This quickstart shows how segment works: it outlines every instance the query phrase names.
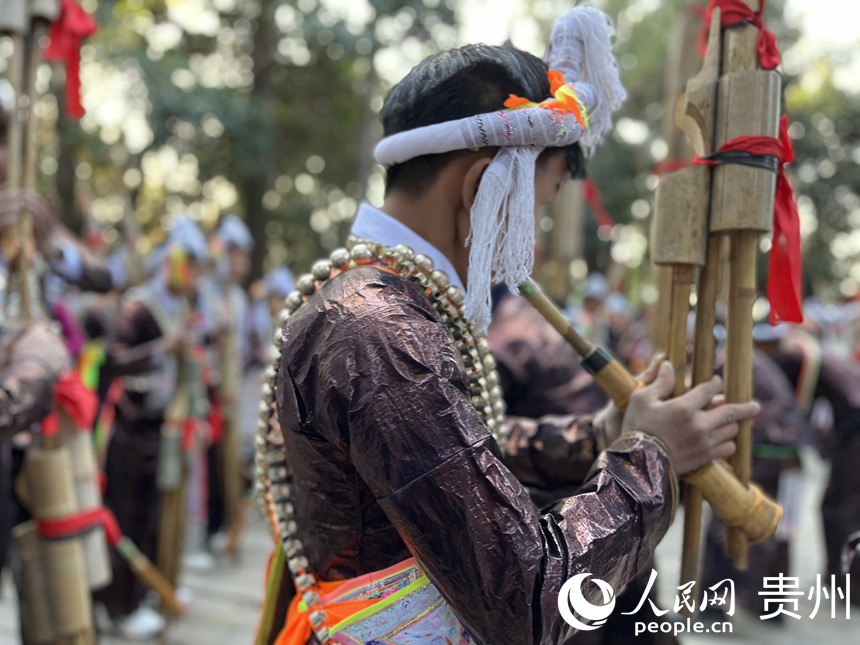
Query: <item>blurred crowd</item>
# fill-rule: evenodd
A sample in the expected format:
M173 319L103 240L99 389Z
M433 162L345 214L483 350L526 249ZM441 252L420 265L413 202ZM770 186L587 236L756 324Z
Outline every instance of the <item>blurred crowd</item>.
M14 547L10 551L11 529L27 519L31 512L15 484L29 446L41 439L31 431L52 411L56 383L73 373L98 400L85 424L92 433L105 506L111 510L123 532L151 562L159 561L159 540L164 539L164 491L177 490L183 509L178 534L183 566L210 569L220 555L235 554L252 504L251 499L255 421L261 399L261 373L272 360L275 315L294 284L290 270L280 267L246 288L254 242L240 217L226 214L208 236L189 218L177 218L163 243L142 259L129 244L105 254L97 235L81 241L58 223L48 203L28 191L0 191L0 434L2 438L0 469L0 560L18 574ZM112 583L94 594L96 614L105 627L132 638L151 638L163 630L165 621L131 567L116 553L111 555ZM179 413L183 418L173 443L166 432ZM33 228L30 235L21 231L21 213L27 213ZM170 463L183 464L171 474Z
M16 566L9 554L10 528L28 518L27 508L17 497L14 482L35 435L30 430L51 410L51 385L71 370L99 402L89 422L103 483L104 504L115 514L121 530L154 562L157 558L170 453L182 455L183 566L210 570L221 556L235 554L251 507L255 420L261 397L261 375L274 357L272 339L281 305L294 286L291 272L282 266L246 288L254 241L240 218L226 214L208 236L189 218L178 218L162 244L144 258L125 245L105 255L100 244L82 241L59 224L46 203L32 193L0 191L2 352L2 454L0 559ZM767 575L789 574L789 549L797 524L803 482L802 447L813 447L831 462L831 476L821 507L829 573L842 577L845 545L860 532L860 478L852 464L860 454L860 301L825 305L809 299L803 325L769 325L765 306L753 330L756 344L754 390L763 408L754 425L753 479L784 506L785 517L774 540L753 547L750 571L735 572L722 553L722 526L714 519L708 534L704 580L707 585L730 576L736 580L740 604L761 613L758 580ZM499 365L501 383L510 414L528 416L594 410L605 402L605 396L579 364L575 355L526 302L499 288L494 295L494 315L488 338ZM589 339L609 348L632 372L643 371L653 356L652 331L656 310L638 309L602 275L594 273L583 282L567 314ZM114 554L111 585L93 594L103 627L132 638L152 638L164 629L164 618L128 564ZM187 411L175 446L164 438L179 398ZM18 214L27 211L32 219L32 237L22 237ZM714 330L718 344L726 338L722 322ZM551 503L533 490L536 504ZM860 598L855 581L852 598Z

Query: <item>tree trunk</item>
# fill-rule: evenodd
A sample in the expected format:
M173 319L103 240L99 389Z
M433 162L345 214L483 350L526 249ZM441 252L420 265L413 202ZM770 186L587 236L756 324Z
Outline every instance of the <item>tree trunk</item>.
M270 0L261 0L259 14L255 21L253 59L254 82L251 94L253 103L259 107L260 113L259 125L263 127L270 127L272 113L273 87L271 72L274 65L273 53L276 49L278 37L274 20L274 13L277 2ZM266 146L260 158L253 166L258 170L244 176L240 183L245 205L246 223L256 244L252 255L250 279L255 280L263 276L263 263L267 249L265 231L268 215L263 203L263 197L269 185L272 172L272 154L270 146Z

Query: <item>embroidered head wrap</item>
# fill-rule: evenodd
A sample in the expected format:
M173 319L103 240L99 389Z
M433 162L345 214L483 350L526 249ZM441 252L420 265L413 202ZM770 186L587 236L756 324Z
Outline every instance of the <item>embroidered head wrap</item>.
M470 213L471 231L467 244L470 248L465 314L484 329L490 323L492 282L505 282L513 292L530 275L534 262L534 176L537 157L545 148L568 146L580 141L586 155L591 154L611 127L611 115L626 97L611 49L614 29L605 14L591 7L575 7L561 17L554 27L547 56L552 96L538 102L512 94L497 111L407 130L384 138L375 148L376 161L387 167L402 163L421 156L475 148L500 148L484 173Z

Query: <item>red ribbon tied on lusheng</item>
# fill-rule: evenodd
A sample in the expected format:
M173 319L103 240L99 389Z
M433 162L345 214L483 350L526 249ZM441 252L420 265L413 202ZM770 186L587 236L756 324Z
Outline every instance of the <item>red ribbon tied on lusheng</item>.
M85 113L80 98L80 50L83 40L97 31L97 24L90 14L88 13L73 0L62 0L61 9L58 19L52 23L49 33L50 42L44 52L45 58L49 60L61 60L65 63L66 75L66 93L67 113L74 118L81 118Z
M71 538L101 526L104 528L107 541L110 547L115 546L123 536L116 519L112 512L104 506L94 509L83 511L71 516L50 520L37 518L37 529L40 536L45 539L64 539Z
M707 43L707 34L715 7L719 7L721 11L721 26L725 28L745 22L751 24L759 29L759 34L757 40L757 49L760 66L766 70L773 70L778 66L781 60L775 37L772 32L768 31L763 25L762 16L765 6L766 0L760 0L760 7L758 11L754 11L742 0L710 0L706 16L706 22L704 39L699 42Z
M81 430L89 431L95 420L95 416L98 408L98 400L97 395L86 387L77 372L69 372L57 380L54 387L54 400L56 407L68 415ZM59 417L55 411L43 420L41 431L44 436L56 436L59 428Z
M785 174L784 165L793 160L794 152L788 132L788 117L784 114L780 120L779 138L759 136L740 136L728 142L717 151L716 155L727 152L746 152L754 156L770 156L778 158L778 165L773 226L773 237L769 260L767 291L767 297L771 306L770 323L787 322L802 322L802 264L800 222L793 190ZM702 165L718 165L720 160L696 159L694 163Z
M54 394L56 404L62 410L73 420L78 427L84 430L90 430L95 419L98 408L98 396L86 387L77 372L69 372L55 383Z

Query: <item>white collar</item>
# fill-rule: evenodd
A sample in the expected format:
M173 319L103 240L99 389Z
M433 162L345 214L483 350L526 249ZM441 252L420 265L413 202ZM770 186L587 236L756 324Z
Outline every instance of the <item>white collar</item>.
M452 285L465 290L463 283L455 268L447 257L434 246L406 225L380 210L364 202L359 209L352 227L351 232L355 237L364 238L391 247L401 244L409 246L418 254L423 254L432 259L435 267L448 275Z

